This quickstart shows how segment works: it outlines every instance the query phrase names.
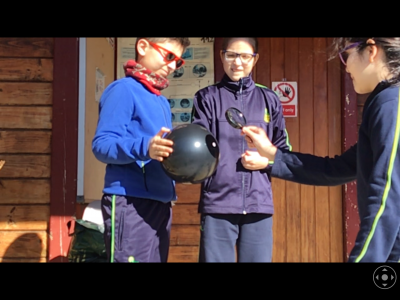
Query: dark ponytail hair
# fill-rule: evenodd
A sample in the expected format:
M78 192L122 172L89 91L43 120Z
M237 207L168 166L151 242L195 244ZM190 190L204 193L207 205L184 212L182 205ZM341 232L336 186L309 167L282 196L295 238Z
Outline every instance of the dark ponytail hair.
M400 37L341 37L339 38L335 38L331 47L332 52L330 59L332 59L336 57L340 51L344 48L347 43L352 43L361 42L361 44L356 48L358 53L362 51L371 44L367 44L368 39L372 39L378 47L379 47L384 51L386 58L386 64L390 74L392 75L392 78L388 80L388 84L400 86Z

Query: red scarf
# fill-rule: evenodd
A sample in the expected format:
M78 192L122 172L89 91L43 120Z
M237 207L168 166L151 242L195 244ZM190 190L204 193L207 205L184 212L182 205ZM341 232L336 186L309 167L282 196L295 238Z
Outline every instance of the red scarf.
M125 71L125 75L131 77L135 78L137 80L141 83L153 93L157 95L161 95L160 91L168 87L169 83L168 79L162 77L152 72L136 62L135 60L128 60L123 66Z

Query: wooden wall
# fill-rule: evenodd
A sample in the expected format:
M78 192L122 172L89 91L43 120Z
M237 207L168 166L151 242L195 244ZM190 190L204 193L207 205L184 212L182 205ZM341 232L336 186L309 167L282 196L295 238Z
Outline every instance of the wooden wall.
M256 82L271 87L273 81L298 81L298 118L286 118L287 129L293 150L322 156L340 154L342 145L341 126L341 67L338 59L329 62L326 50L332 39L322 38L259 38L259 47L260 59L254 72L253 77ZM318 187L301 185L276 179L273 179L273 190L275 207L273 262L344 262L343 234L342 187ZM197 212L197 203L199 196L199 185L177 186L179 199L174 209L170 261L179 261L196 262L198 258L199 233L199 216ZM219 56L222 38L215 38L215 69L217 81L221 79L223 71Z
M331 39L323 38L261 38L260 43L260 51L263 57L257 67L255 80L260 83L271 87L271 81L280 81L284 78L288 81L298 81L298 105L299 113L297 118L286 118L286 122L290 140L294 151L304 152L320 156L333 156L341 153L341 84L340 63L339 59L328 62L327 47L331 44ZM343 262L342 187L318 187L295 184L290 182L273 179L273 188L275 208L273 262Z
M52 117L53 46L54 38L13 38L0 38L0 159L6 162L0 173L0 262L46 262L48 237L47 233L50 214L50 164Z
M200 184L189 185L187 184L177 184L176 189L178 197L178 200L173 207L173 217L171 233L170 246L169 262L198 262L200 231L200 216L197 212L197 207L200 194Z

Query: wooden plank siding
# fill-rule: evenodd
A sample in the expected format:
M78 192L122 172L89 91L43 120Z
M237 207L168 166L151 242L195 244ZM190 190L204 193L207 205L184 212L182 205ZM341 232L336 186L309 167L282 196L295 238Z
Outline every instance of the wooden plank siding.
M314 131L315 137L314 150L314 154L320 156L324 156L328 154L329 137L328 134L328 121L327 80L327 58L324 52L326 45L326 38L314 38L314 77L313 81L314 97ZM316 261L325 262L329 262L330 260L329 212L329 187L315 187L315 199L316 227Z
M342 147L342 133L340 124L342 119L341 90L341 63L338 58L334 60L329 60L327 67L327 78L328 122L328 155L332 157L341 153ZM328 187L329 199L329 219L330 252L330 262L343 262L345 256L343 244L343 234L344 230L343 221L343 187ZM333 38L327 38L327 42L326 47L329 47L333 41Z
M198 257L200 233L200 216L197 211L199 196L200 198L200 184L176 184L176 191L178 196L178 200L172 209L173 215L171 232L169 258L167 262L198 262Z
M272 178L272 185L274 206L273 229L273 262L285 262L289 260L287 250L288 250L287 227L288 221L286 195L286 182L280 179ZM257 73L255 78L256 82L271 88L272 82L277 81L281 81L285 78L289 80L291 79L285 77L285 41L283 38L269 38L270 50L265 51L261 44L259 51L261 56L269 55L270 65L263 65L258 63ZM261 76L264 72L266 73L270 71L269 81L265 81ZM290 141L292 138L292 133L288 132Z
M48 227L50 215L51 143L52 133L52 108L53 54L54 38L18 38L9 37L0 39L0 159L6 162L0 173L0 262L47 262L48 243Z
M259 50L261 57L258 63L255 78L258 83L271 87L273 81L298 81L298 118L286 117L286 121L289 137L293 150L323 156L341 154L341 77L339 60L328 61L327 49L332 40L325 38L260 38L260 45ZM301 185L272 178L275 210L273 235L274 235L273 262L343 262L342 187L318 187Z
M303 134L299 140L299 146L298 151L306 153L314 153L314 140L315 140L313 127L314 122L313 95L314 97L313 82L314 74L313 70L314 58L312 54L313 50L313 38L301 38L299 41L299 93L299 118L302 118L297 131L303 133L307 132L307 134ZM306 185L300 185L300 200L301 222L300 230L301 248L301 262L315 262L316 258L316 251L315 247L316 239L316 226L315 203L315 187ZM292 139L292 132L289 132L290 139ZM308 101L303 101L303 99L308 99Z

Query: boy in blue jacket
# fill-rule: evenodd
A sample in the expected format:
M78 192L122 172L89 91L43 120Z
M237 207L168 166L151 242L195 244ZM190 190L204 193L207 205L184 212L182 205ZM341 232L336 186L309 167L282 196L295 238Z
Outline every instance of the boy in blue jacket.
M104 236L107 254L111 262L167 262L168 256L172 213L171 208L171 201L176 200L175 184L162 169L161 163L172 151L172 141L162 138L172 127L170 106L166 98L160 92L169 86L167 76L184 65L184 61L181 56L190 44L189 38L172 37L158 38L146 38L138 37L136 44L136 60L129 60L124 66L126 77L115 81L106 88L100 100L98 125L92 143L92 151L97 159L106 164L105 183L101 202L105 229Z

